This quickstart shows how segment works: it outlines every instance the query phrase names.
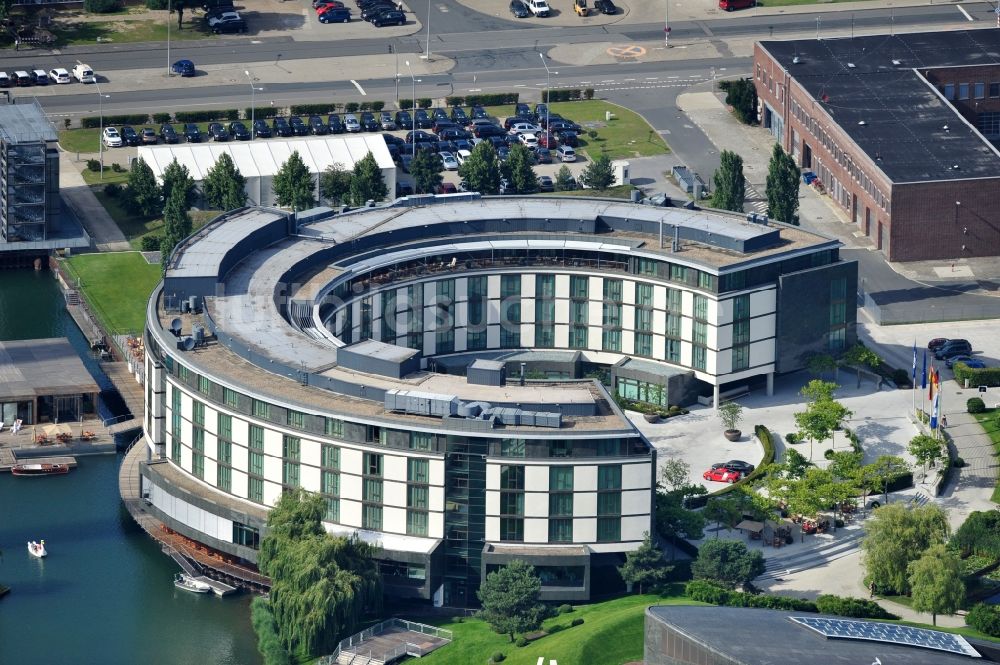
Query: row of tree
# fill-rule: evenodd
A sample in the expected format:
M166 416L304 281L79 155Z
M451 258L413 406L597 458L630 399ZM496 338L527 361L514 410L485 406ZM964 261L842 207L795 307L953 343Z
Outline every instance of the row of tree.
M783 150L780 144L775 144L769 164L766 182L767 213L770 218L789 224L798 225L800 171L793 158ZM746 195L746 179L743 172L744 166L742 157L732 151L724 150L720 156L720 166L713 176L714 188L710 204L717 209L743 212Z

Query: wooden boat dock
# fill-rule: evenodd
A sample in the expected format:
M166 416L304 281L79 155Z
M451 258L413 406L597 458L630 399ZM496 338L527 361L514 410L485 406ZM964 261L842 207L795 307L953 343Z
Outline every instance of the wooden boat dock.
M112 436L120 433L137 429L142 427L142 417L144 413L144 388L136 379L129 367L129 363L122 361L102 362L101 368L113 384L122 398L132 416L107 426L108 433Z
M33 457L25 459L19 460L10 448L0 448L0 472L5 471L10 471L11 467L21 463L29 462L33 464L59 464L74 468L78 465L75 457L69 456Z

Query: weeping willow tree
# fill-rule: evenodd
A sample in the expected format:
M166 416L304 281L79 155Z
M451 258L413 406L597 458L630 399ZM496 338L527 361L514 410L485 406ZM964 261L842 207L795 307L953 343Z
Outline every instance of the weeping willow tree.
M272 580L269 604L281 641L289 653L305 657L322 655L333 651L340 639L355 632L365 613L381 611L382 593L381 581L373 555L376 549L356 538L334 537L325 532L321 522L326 510L324 497L299 490L284 494L268 516L268 535L262 540L258 562L260 570Z

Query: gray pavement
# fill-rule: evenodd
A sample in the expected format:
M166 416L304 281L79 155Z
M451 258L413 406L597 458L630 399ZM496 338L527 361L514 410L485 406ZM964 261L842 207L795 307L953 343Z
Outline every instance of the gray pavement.
M96 248L101 251L127 251L132 248L117 225L97 199L90 188L85 182L80 172L80 165L74 162L71 154L63 151L60 155L60 192L64 203L70 207L89 233Z

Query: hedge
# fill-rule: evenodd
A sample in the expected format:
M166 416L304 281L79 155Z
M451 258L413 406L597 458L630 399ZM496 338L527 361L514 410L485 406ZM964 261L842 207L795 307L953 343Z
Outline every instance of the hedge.
M856 618L887 619L893 620L900 618L888 612L875 602L869 600L850 597L840 597L835 595L825 594L817 597L816 602L817 609L821 613Z
M103 126L126 125L140 125L149 122L149 114L127 114L125 115L107 115L103 116ZM101 126L102 120L100 116L96 117L87 117L81 118L81 127L86 128L97 128Z
M476 95L460 96L452 96L446 97L446 105L459 107L462 106L496 106L514 104L519 101L519 93L515 92L509 92L505 93L493 93Z
M120 10L123 6L121 0L84 0L84 9L89 13L112 13Z
M973 511L955 532L951 539L950 544L958 548L964 557L970 554L991 558L995 561L1000 559L1000 512L993 510L989 511Z
M986 412L986 406L984 400L978 397L974 397L967 400L967 412L971 414L980 414Z
M993 387L1000 386L1000 367L990 367L979 369L970 368L963 363L955 363L953 368L955 380L962 386L967 378L970 386L978 386L983 385Z
M276 117L279 113L280 109L270 106L265 107L254 107L256 108L247 107L244 111L244 118L249 120L252 116L255 119L266 119Z
M176 121L180 123L193 122L215 121L219 120L234 121L239 119L239 111L236 109L228 109L224 110L177 111L175 114Z
M755 425L755 434L764 448L764 455L762 460L752 472L738 481L712 493L698 496L690 497L685 500L685 507L689 509L697 509L705 506L710 498L721 496L733 491L741 486L754 480L764 472L764 468L774 462L775 454L774 445L770 431L764 425Z
M894 492L912 487L914 485L912 472L907 471L889 480L887 492Z
M693 600L723 606L775 609L818 613L817 604L811 601L782 596L766 595L757 595L745 592L732 591L705 580L695 580L688 583L685 588L687 596Z
M171 114L167 112L161 112L152 114L152 121L157 124L170 123L172 118Z
M337 104L333 102L327 103L301 104L291 105L290 109L291 115L301 115L305 116L330 114L336 112Z
M996 606L979 603L971 608L966 617L966 624L971 627L981 632L994 637L1000 637L1000 607Z

